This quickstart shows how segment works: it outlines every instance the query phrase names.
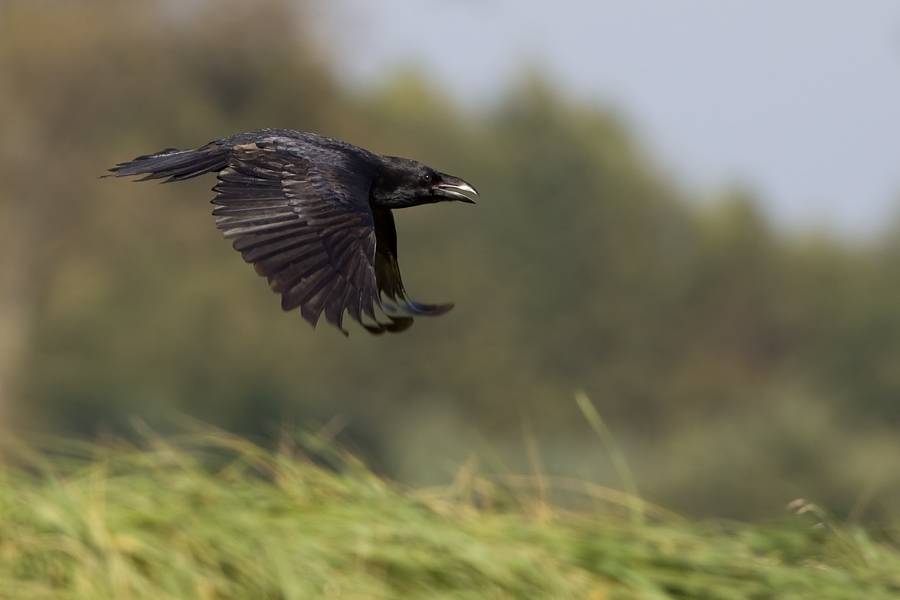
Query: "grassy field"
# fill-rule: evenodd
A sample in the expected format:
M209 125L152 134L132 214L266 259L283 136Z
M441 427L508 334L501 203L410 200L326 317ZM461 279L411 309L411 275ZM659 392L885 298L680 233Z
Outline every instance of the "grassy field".
M491 598L556 598L861 599L900 598L900 551L888 539L876 541L866 532L833 524L815 507L798 503L782 522L759 525L690 522L622 493L573 481L556 481L538 477L486 479L464 465L451 485L441 489L411 490L380 479L340 451L318 448L316 462L305 458L315 439L288 442L274 452L222 433L206 433L167 441L148 435L140 450L119 442L94 446L56 440L45 444L7 443L7 466L0 469L0 597L12 599L108 599Z

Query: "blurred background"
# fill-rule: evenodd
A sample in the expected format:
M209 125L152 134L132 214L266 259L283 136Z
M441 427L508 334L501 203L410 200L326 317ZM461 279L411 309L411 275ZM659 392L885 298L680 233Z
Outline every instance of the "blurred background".
M579 391L590 397L623 452L643 497L689 515L758 519L781 515L786 503L801 495L850 520L877 520L900 513L900 178L900 8L890 2L682 2L515 2L509 0L259 1L0 0L0 427L91 438L105 432L128 435L135 416L164 432L184 414L260 440L274 439L281 428L329 429L379 472L412 485L445 483L473 456L485 472L568 475L620 488L607 447L575 403ZM419 301L456 301L456 309L439 319L421 319L403 335L373 338L357 327L348 338L323 325L315 332L296 314L281 312L278 300L214 228L210 207L212 176L167 186L98 178L113 164L166 147L189 147L258 127L294 128L337 137L380 153L411 157L472 182L482 195L477 206L439 205L396 214L405 285Z

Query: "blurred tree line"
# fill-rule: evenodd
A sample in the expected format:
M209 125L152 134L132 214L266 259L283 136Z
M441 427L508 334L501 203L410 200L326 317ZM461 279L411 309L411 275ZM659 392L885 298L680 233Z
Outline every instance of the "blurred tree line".
M877 430L889 438L900 424L900 246L894 233L866 243L847 243L825 234L791 235L773 228L747 189L726 190L715 202L698 202L659 168L616 113L567 99L538 76L526 79L496 104L479 112L463 111L416 73L398 73L376 89L354 94L338 86L326 41L315 37L315 5L285 0L121 3L114 0L3 0L0 5L0 394L7 426L92 436L99 429L125 430L131 414L154 422L177 410L245 434L268 435L289 422L308 426L341 415L349 438L386 470L441 470L402 455L404 443L424 431L463 438L469 430L496 440L522 438L523 424L551 450L592 436L571 395L584 389L642 464L658 463L666 440L710 438L700 457L716 453L730 422L764 414L748 455L770 458L782 481L803 473L834 474L818 446L784 448L770 438L787 422L781 441L795 438L794 422L821 422L825 437ZM211 176L168 187L98 179L110 165L164 147L197 147L209 140L260 127L286 127L331 135L382 153L416 158L474 183L482 195L478 206L444 205L397 213L401 261L407 287L418 300L457 302L455 310L440 319L421 319L404 335L373 338L356 328L347 339L324 326L314 332L298 315L280 312L278 299L216 232L209 211ZM699 499L677 485L647 483L653 493L700 512L714 512L722 499L746 499L745 473L732 462L717 467L731 483L712 478L710 495ZM599 462L575 445L559 455L559 464ZM859 490L850 489L834 503L849 510ZM754 514L760 494L734 510ZM805 399L794 413L784 408L787 397Z

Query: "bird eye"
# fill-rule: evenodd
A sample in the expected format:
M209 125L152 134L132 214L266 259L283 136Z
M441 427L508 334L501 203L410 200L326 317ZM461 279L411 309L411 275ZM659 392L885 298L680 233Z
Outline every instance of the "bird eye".
M422 181L427 184L431 183L434 179L434 176L430 173L426 173L422 175Z

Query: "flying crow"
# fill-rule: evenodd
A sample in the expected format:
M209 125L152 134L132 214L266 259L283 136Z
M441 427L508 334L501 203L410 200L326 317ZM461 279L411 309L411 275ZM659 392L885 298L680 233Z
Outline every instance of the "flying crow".
M345 332L341 323L345 312L372 333L399 332L411 326L414 316L443 314L453 307L453 303L432 305L412 301L403 287L397 260L397 237L392 209L446 201L475 202L462 192L477 195L476 190L462 179L445 174L413 160L378 155L345 142L310 133L273 129L264 129L213 141L196 150L169 149L122 163L110 169L115 177L145 175L142 180L164 179L167 183L217 171L218 183L214 186L216 226L258 273L267 278L273 292L281 294L283 310L301 309L301 315L315 327L323 311L327 321Z

